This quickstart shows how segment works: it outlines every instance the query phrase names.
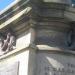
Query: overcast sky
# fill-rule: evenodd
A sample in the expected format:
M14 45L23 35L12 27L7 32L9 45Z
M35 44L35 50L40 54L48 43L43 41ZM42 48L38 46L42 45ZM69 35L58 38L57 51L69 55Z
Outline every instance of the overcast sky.
M7 6L13 2L15 0L0 0L0 10L2 10Z

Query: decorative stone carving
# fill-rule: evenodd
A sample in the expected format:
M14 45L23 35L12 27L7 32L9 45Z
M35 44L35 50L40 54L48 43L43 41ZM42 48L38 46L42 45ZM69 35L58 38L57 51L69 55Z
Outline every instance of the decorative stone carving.
M71 28L67 33L66 43L68 46L69 47L72 45L74 36L73 33L73 29Z
M41 28L41 31L38 30L37 33L36 41L36 45L47 45L51 47L55 47L65 50L63 49L68 50L74 50L75 48L75 40L74 37L75 39L74 31L75 30L71 29L67 31L62 32L54 30L47 30L49 29L45 30L47 29L43 30Z
M1 36L0 41L0 55L4 55L3 54L15 49L16 43L16 38L12 30L8 29L6 34L6 38L4 40L4 36Z

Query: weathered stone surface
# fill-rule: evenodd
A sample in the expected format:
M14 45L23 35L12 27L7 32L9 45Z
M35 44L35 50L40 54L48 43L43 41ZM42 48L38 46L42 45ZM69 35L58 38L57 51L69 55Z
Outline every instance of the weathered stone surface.
M64 4L71 4L71 0L42 0L45 2L51 2Z
M36 70L36 75L68 75L66 74L70 75L74 75L75 73L75 62L74 64L75 60L75 57L71 55L67 56L69 55L64 54L60 54L56 53L55 55L55 53L45 52L42 51L42 52L39 51L37 55L37 69L36 67L37 72Z
M19 63L18 62L14 62L16 63L8 64L3 66L1 65L3 67L0 67L0 75L18 75L19 71Z
M63 18L64 16L64 11L63 10L51 9L41 9L39 13L40 16L47 17L56 17ZM46 12L45 13L45 11L46 11Z

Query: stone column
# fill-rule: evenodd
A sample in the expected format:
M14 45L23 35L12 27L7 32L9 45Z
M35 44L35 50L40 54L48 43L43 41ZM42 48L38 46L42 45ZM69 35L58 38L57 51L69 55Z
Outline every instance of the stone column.
M71 75L75 74L75 69L74 64L75 60L74 56L75 58L75 52L72 50L75 48L74 39L71 45L69 46L67 42L69 37L70 37L70 41L71 39L71 34L70 36L68 32L71 28L69 27L71 27L69 23L71 21L67 18L65 18L64 14L64 10L65 12L66 8L69 8L69 3L71 0L67 1L69 0L62 0L64 1L58 0L42 0L39 2L40 1L36 2L37 1L33 2L32 0L32 7L33 7L31 19L32 26L35 30L36 36L35 35L34 45L37 49L36 56L36 69L33 71L35 71L35 75L68 75L66 74L70 75L71 73Z

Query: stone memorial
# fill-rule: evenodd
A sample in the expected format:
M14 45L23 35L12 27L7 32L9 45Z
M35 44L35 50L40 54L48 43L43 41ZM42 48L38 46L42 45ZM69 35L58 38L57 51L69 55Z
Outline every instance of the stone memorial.
M13 4L9 6L1 12L0 13L0 75L75 75L75 9L71 7L71 0L15 0Z
M49 53L51 54L47 53L42 52L44 53L38 53L37 56L37 75L75 75L75 62L74 64L75 60L74 57L72 55L66 56L68 55L64 54L59 53L61 54L55 53L57 54Z

